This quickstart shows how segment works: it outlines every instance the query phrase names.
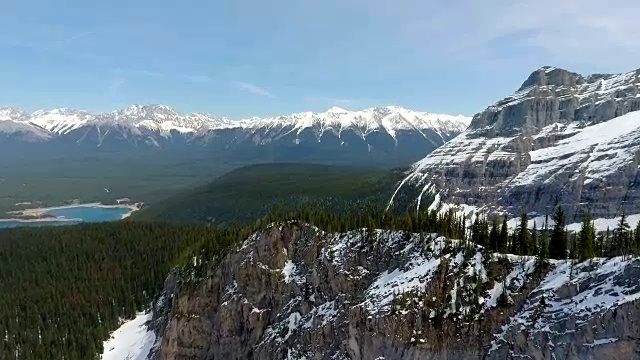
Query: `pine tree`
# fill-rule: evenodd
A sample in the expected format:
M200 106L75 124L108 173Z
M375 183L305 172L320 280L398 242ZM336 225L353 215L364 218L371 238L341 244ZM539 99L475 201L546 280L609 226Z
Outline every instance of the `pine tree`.
M634 232L634 242L633 240L634 246L634 255L638 256L639 254L640 256L640 221L639 221Z
M470 241L476 244L479 244L480 234L481 230L479 217L476 217L472 225L471 230L471 234Z
M618 250L616 254L620 254L624 256L629 253L629 235L630 227L626 220L626 215L627 214L623 213L620 221L618 224L618 226L614 232L614 242Z
M578 258L582 261L589 259L594 257L594 252L595 232L593 226L591 217L590 212L586 211L584 212L582 226L578 236L578 243L579 245L577 251Z
M488 222L486 218L483 218L480 223L480 235L478 240L478 244L486 248L489 244L489 226Z
M514 240L512 246L512 250L513 254L520 255L529 255L529 243L530 239L528 227L528 216L525 212L521 216L520 224L517 231L517 235L514 236Z
M532 250L531 254L538 256L540 252L539 247L539 236L537 228L537 224L535 220L534 222L533 229L532 228L531 235L531 240Z
M528 227L528 215L525 213L523 213L521 221L520 231L519 238L521 245L520 244L521 250L522 255L532 255L533 247L531 243L531 236Z
M604 251L605 237L602 233L598 235L596 241L596 256L601 257L605 256L604 255Z
M498 218L494 216L492 220L492 224L491 229L489 235L489 249L493 252L499 251L498 250L498 246L500 237L499 228L499 223Z
M549 242L549 235L548 224L545 219L545 224L544 228L539 237L539 240L537 248L538 249L537 256L537 263L536 270L541 271L549 264L549 250L548 246Z
M499 248L499 252L503 253L507 253L508 249L508 230L506 214L504 215L502 225L499 237L499 245L498 243Z
M558 206L554 215L553 214L553 219L555 223L553 228L549 245L549 254L550 258L557 259L566 259L567 255L567 241L568 243L567 234L565 228L565 216L564 212L560 206Z

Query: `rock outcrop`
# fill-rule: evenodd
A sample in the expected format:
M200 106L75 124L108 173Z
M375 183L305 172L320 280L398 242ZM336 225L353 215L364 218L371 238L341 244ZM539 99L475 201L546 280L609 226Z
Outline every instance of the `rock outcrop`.
M437 201L446 204L464 204L494 212L505 212L516 216L524 212L546 215L557 205L562 205L570 217L582 215L587 209L596 217L615 217L623 213L640 213L639 171L640 159L640 70L618 75L593 75L585 77L562 69L545 67L533 72L514 94L496 103L474 117L468 130L415 164L398 190L398 194L418 191L421 197L436 196Z
M486 253L481 247L431 234L413 234L395 231L358 230L342 234L330 234L308 225L292 222L272 226L253 235L229 255L208 265L200 258L194 258L194 266L171 275L153 310L154 316L151 327L156 332L158 343L148 358L156 360L191 359L370 359L593 359L610 358L639 359L640 317L640 259L596 259L579 265L563 261L541 266L534 258Z

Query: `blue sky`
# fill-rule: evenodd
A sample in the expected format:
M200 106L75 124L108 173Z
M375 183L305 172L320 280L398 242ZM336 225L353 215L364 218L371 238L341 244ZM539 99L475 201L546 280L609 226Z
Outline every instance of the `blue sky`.
M184 112L199 111L232 118L264 116L310 110L321 111L335 105L350 109L389 105L398 105L425 111L471 115L516 89L532 70L543 65L555 65L583 73L628 71L640 67L640 4L637 0L575 0L488 0L484 1L374 0L276 0L192 1L144 0L80 1L22 0L3 3L0 25L0 105L20 106L28 110L58 107L78 108L93 111L106 111L136 103L164 103Z

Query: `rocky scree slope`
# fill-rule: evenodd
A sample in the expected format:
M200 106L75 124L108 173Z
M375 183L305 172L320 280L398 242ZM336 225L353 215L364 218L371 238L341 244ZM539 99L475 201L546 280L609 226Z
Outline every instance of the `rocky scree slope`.
M349 111L335 107L323 113L307 112L269 118L257 118L235 121L200 113L182 114L164 105L134 105L128 108L101 114L65 109L43 110L28 114L17 108L0 108L0 148L14 149L26 148L32 152L39 149L41 155L60 154L73 154L80 147L89 153L101 150L131 154L136 151L194 151L198 154L204 148L226 153L240 159L252 160L262 157L293 159L297 156L339 157L345 154L358 154L363 157L385 156L396 161L416 160L460 133L468 126L470 119L466 117L418 112L394 106L367 109L360 111Z
M208 267L200 257L193 258L193 266L170 275L153 308L153 318L149 325L158 340L146 359L504 359L521 358L544 359L595 359L610 358L639 359L640 317L640 259L597 259L579 264L562 261L539 267L535 258L488 254L478 246L429 234L413 234L399 231L359 230L338 234L325 233L312 226L291 222L271 226L251 236L233 252Z
M439 203L460 204L518 215L524 212L551 213L555 204L562 204L569 216L580 215L587 209L596 217L614 217L624 211L628 213L640 213L640 179L638 171L640 163L640 70L617 75L601 74L584 76L558 68L544 67L533 72L514 94L492 105L474 117L469 128L459 136L415 164L398 190L399 197L411 195L414 206L422 203L416 197L431 200L425 206L437 207Z

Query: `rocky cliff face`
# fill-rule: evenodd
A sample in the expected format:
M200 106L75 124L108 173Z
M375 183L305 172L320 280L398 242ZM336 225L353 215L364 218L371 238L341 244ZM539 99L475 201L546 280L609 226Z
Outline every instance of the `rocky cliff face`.
M508 359L521 358L544 359L638 359L640 328L640 285L638 281L640 260L618 258L575 264L559 262L539 267L534 258L489 254L477 246L428 234L362 230L341 234L329 234L307 225L293 222L270 227L251 236L235 251L211 266L202 267L202 259L194 258L194 268L169 277L164 292L156 302L151 326L159 340L147 359Z
M597 217L612 217L624 211L628 213L640 213L640 201L638 169L640 162L640 70L618 75L593 75L585 77L562 69L544 67L532 73L516 93L490 106L474 117L468 130L414 165L397 193L419 190L420 196L435 195L438 202L449 204L461 204L518 215L524 212L544 214L557 204L562 205L570 216L589 210ZM438 203L427 204L436 207Z

